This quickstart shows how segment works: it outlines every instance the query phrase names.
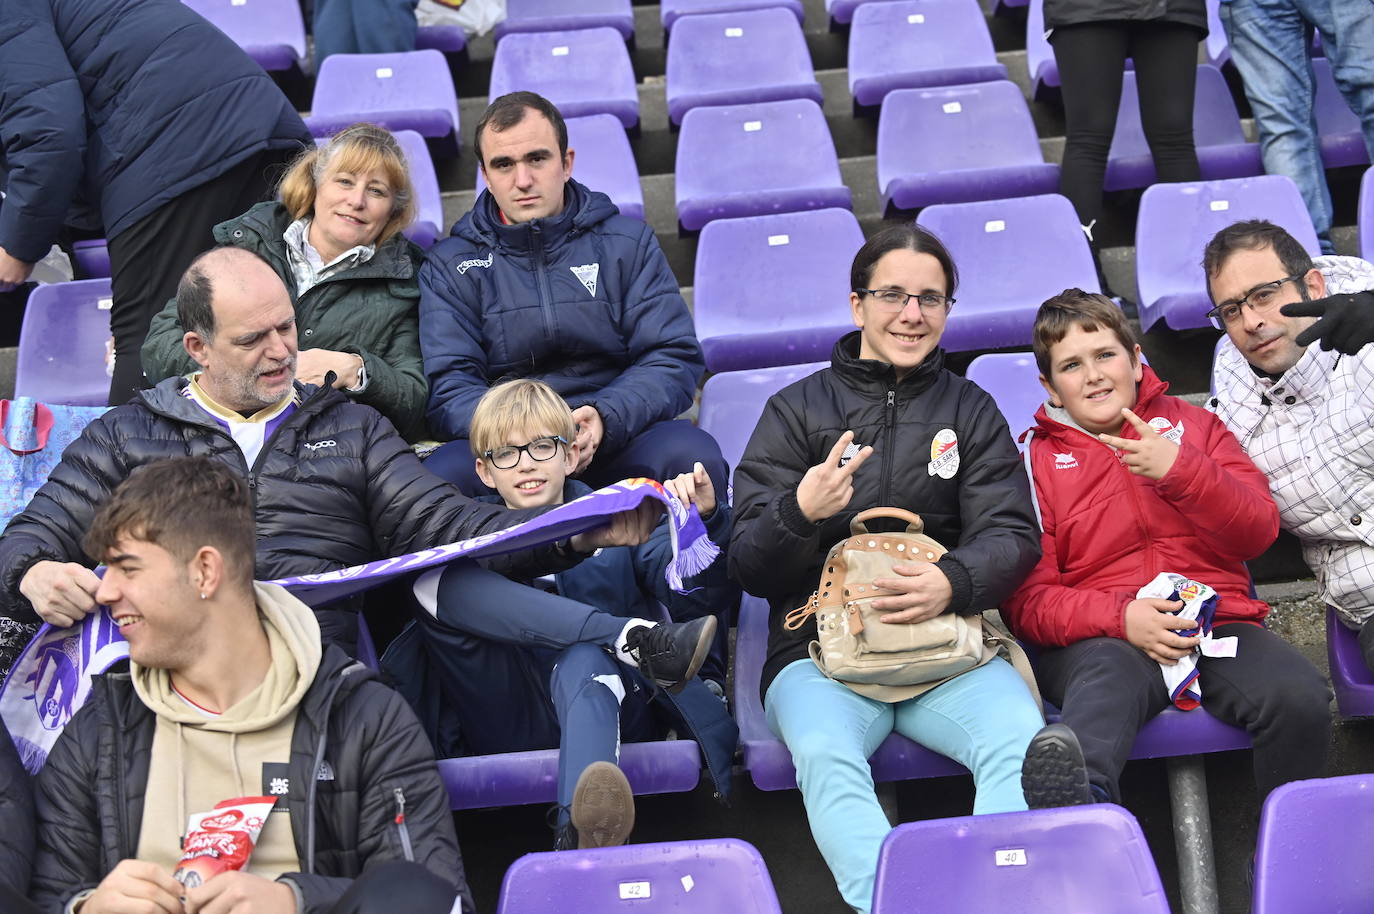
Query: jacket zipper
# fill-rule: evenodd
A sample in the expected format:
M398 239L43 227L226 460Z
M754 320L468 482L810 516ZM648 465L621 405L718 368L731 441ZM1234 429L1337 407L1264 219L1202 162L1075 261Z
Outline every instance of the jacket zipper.
M542 229L533 222L530 227L535 255L535 270L545 333L546 338L552 339L554 335L552 308L552 297L547 275L544 243L542 236Z
M891 502L891 459L894 446L895 430L895 388L887 390L885 426L885 441L882 457L882 495L880 504L888 506Z
M407 861L414 862L414 854L404 813L405 807L405 800L403 790L397 786L393 791L397 812L394 820L396 825L404 856Z
M118 819L119 833L127 843L130 837L127 818L124 761L124 753L116 747L113 752L115 772L116 812ZM110 704L113 714L113 729L117 737L126 732L121 709L117 702L113 701L109 689L102 683L105 694L105 700ZM133 857L137 848L125 848L121 850L121 857ZM115 861L105 861L112 865ZM184 829L184 824L177 826Z

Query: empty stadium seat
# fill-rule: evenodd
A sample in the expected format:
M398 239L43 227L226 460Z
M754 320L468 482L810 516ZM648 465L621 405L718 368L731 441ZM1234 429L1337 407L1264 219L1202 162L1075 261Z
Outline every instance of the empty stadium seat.
M942 239L960 269L960 284L940 344L949 351L993 349L1030 345L1035 315L1042 301L1074 286L1090 292L1100 292L1095 263L1071 202L1056 193L1038 196L959 204L934 205L922 210L918 222Z
M886 95L880 115L877 142L877 175L884 208L912 209L935 203L953 203L1052 193L1058 188L1059 166L1045 162L1025 98L1013 82L1000 81L953 87L896 90Z
M1333 76L1330 63L1324 56L1311 60L1316 86L1315 113L1323 162L1327 168L1365 164L1370 161L1368 148L1365 143L1360 120L1340 93Z
M111 272L107 242L104 238L73 242L72 253L79 278L88 279L109 277Z
M693 311L695 324L709 372L725 372L828 359L835 340L854 328L850 315L848 275L853 256L865 239L855 215L844 209L819 210L712 221L702 230L696 254Z
M1365 172L1361 181L1358 217L1359 254L1364 259L1374 261L1374 167Z
M443 25L417 26L416 39L416 48L420 50L427 49L437 50L447 55L466 55L466 34L461 26Z
M110 326L111 283L108 277L37 286L30 295L23 318L18 349L14 393L16 397L26 396L47 404L104 406L108 400L111 375L106 366L113 350Z
M237 44L266 71L282 71L301 66L306 58L306 32L298 0L182 0L185 4L216 26Z
M1200 65L1197 69L1193 118L1193 132L1201 175L1204 180L1244 177L1263 174L1259 145L1246 140L1231 93L1220 71L1211 65ZM1120 107L1108 160L1104 186L1107 191L1146 187L1158 180L1153 160L1141 123L1136 72L1130 70L1124 74Z
M1374 869L1367 864L1374 852L1374 774L1355 775L1289 782L1270 793L1262 808L1254 870L1252 914L1291 914L1295 912L1346 912L1369 911L1374 894Z
M745 11L777 7L789 10L794 14L799 24L804 22L804 8L802 0L662 0L660 7L660 16L666 37L670 36L675 23L681 18L692 15Z
M1056 90L1061 86L1056 60L1051 47L1045 35L1043 15L1043 0L1029 0L1027 7L1027 18L1025 44L1028 75L1032 85L1032 98L1039 100L1044 99L1048 90Z
M843 26L851 23L856 12L860 7L875 0L825 0L825 7L830 19L833 31L835 26Z
M621 34L613 28L601 27L570 31L519 33L510 34L496 46L488 95L493 99L513 91L524 90L537 92L556 105L564 118L603 113L614 114L628 130L639 122L639 104L635 78L628 50Z
M1199 263L1205 246L1219 229L1239 220L1262 218L1284 227L1315 256L1320 253L1315 232L1296 185L1285 176L1263 176L1226 180L1152 185L1142 195L1136 230L1136 263L1140 326L1146 332L1161 319L1173 330L1210 326L1204 314L1212 307Z
M696 231L713 219L835 207L850 208L852 195L842 179L834 144L820 106L807 98L747 105L693 108L684 118L678 142L675 170L676 205L680 224L688 231Z
M1018 441L1018 449L1024 445L1018 440L1024 431L1034 425L1037 412L1046 399L1046 394L1039 382L1039 370L1033 354L1028 352L990 353L977 356L968 366L965 376L993 397L1008 426L1012 439Z
M624 215L644 220L643 194L636 163L625 129L615 115L599 114L567 119L569 148L575 152L574 176L588 188L607 194ZM480 167L477 171L477 193L487 188Z
M1365 664L1358 640L1358 633L1343 624L1335 610L1327 607L1326 627L1329 673L1339 712L1342 717L1363 717L1374 716L1374 675Z
M404 231L407 237L427 250L440 237L446 233L447 228L439 185L428 147L423 137L411 130L399 130L394 134L405 156L416 199L416 218Z
M634 38L634 22L631 0L579 0L575 5L563 0L506 0L506 17L493 30L498 41L508 34L519 32L561 31L603 27L615 28L627 42Z
M305 120L314 136L329 136L354 123L362 121L378 124L394 131L410 129L427 138L444 140L440 147L456 155L460 139L459 115L456 94L449 68L442 53L428 49L390 54L338 54L329 56L321 65L314 91L311 115Z
M516 860L504 874L497 914L545 914L555 910L565 914L608 914L624 911L640 914L666 914L670 912L730 912L734 914L782 914L773 884L763 859L752 845L733 838L722 838L528 854Z
M1204 53L1208 64L1220 69L1230 62L1230 56L1228 37L1219 15L1220 4L1224 0L1206 0L1206 8L1208 28L1208 34L1204 42Z
M769 397L786 386L829 366L829 360L809 364L780 366L747 371L725 372L713 375L704 383L701 395L698 425L715 438L728 465L736 467Z
M806 98L821 104L823 100L800 23L785 9L774 8L685 17L677 26L667 52L665 81L668 112L672 124L679 124L688 110L702 105L727 105Z
M899 2L868 3L855 11L850 30L848 50L849 91L859 106L876 106L894 89L955 85L1007 79L1007 70L997 59L984 16L978 0L903 0Z
M1011 910L1024 914L1057 914L1092 911L1120 914L1169 914L1169 904L1148 845L1136 819L1124 809L1112 803L903 823L888 834L880 851L871 914L895 914L924 909L929 899L957 899L956 909L963 914L999 914Z

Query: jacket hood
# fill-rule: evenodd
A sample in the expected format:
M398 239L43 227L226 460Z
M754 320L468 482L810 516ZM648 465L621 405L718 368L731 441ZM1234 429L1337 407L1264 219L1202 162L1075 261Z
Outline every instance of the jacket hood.
M159 717L191 728L230 733L251 733L274 725L296 709L312 684L320 668L322 653L319 627L310 608L278 585L256 582L253 587L260 619L269 642L271 662L267 675L259 686L218 717L209 718L187 705L172 689L170 673L166 670L149 668L130 662L130 672L134 688L142 702Z
M213 236L218 244L236 246L255 252L273 264L284 256L283 235L294 220L285 206L277 201L267 201L256 204L241 215L220 223L213 228ZM376 247L374 254L365 263L339 274L351 280L374 279L409 280L415 275L425 252L398 231L394 236Z
M938 346L917 366L901 379L897 380L894 366L883 361L860 358L862 330L854 330L837 340L832 350L831 362L833 371L849 386L857 390L880 395L895 386L904 396L918 393L928 388L943 369L944 351Z
M513 251L524 251L531 248L533 229L536 225L545 237L545 246L550 246L567 236L584 233L620 212L605 193L591 190L572 178L565 185L565 204L563 210L555 216L507 226L502 222L498 206L489 189L484 189L469 212L454 225L451 234L475 244L497 247Z
M1078 429L1096 440L1097 436L1083 429L1069 414L1065 408L1053 406L1046 400L1037 412L1035 430L1038 434L1053 435L1066 428ZM1168 383L1159 378L1148 364L1142 364L1142 380L1138 383L1136 402L1132 410L1138 415L1142 415L1151 408L1157 398L1166 394L1169 387Z

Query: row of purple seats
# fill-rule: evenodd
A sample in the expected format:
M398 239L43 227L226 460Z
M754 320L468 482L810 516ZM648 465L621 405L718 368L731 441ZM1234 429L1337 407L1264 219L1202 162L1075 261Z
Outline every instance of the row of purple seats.
M393 131L412 130L436 143L436 148L452 155L457 153L461 137L457 97L450 70L442 53L432 49L390 54L339 54L328 57L321 66L314 90L311 114L304 120L315 137L330 136L353 123L364 121L375 123Z
M494 37L498 42L506 36L515 33L550 31L564 31L607 27L615 29L627 43L634 38L634 21L631 0L577 0L576 4L563 0L506 0L506 17L494 28Z
M739 12L771 8L782 8L792 13L800 25L804 20L804 9L802 0L660 0L660 17L665 33L665 38L671 37L676 23L681 19L695 15Z
M552 101L566 118L603 113L615 115L627 130L639 123L638 90L629 53L623 35L614 28L604 26L567 31L522 32L510 34L496 46L488 97L493 99L513 91L524 90L537 92Z
M858 8L853 17L848 44L849 89L857 106L877 106L893 90L1005 80L1009 74L997 58L979 0L902 0L898 2L869 3Z

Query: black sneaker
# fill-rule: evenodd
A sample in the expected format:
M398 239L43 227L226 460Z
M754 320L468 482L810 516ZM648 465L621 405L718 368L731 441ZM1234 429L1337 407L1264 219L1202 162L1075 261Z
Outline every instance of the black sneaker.
M1089 784L1085 762L1077 737L1067 725L1055 722L1042 728L1030 742L1023 762L1021 779L1024 798L1029 808L1036 809L1091 804L1097 800Z
M633 828L635 816L634 797L627 779L619 767L607 761L597 761L587 766L579 777L575 787L570 811L571 825L577 837L577 847L584 848L618 846L624 844Z
M641 672L658 686L672 693L680 692L695 675L708 655L716 633L717 621L715 616L705 616L687 623L666 623L653 626L635 626L627 635L624 650L634 658Z

